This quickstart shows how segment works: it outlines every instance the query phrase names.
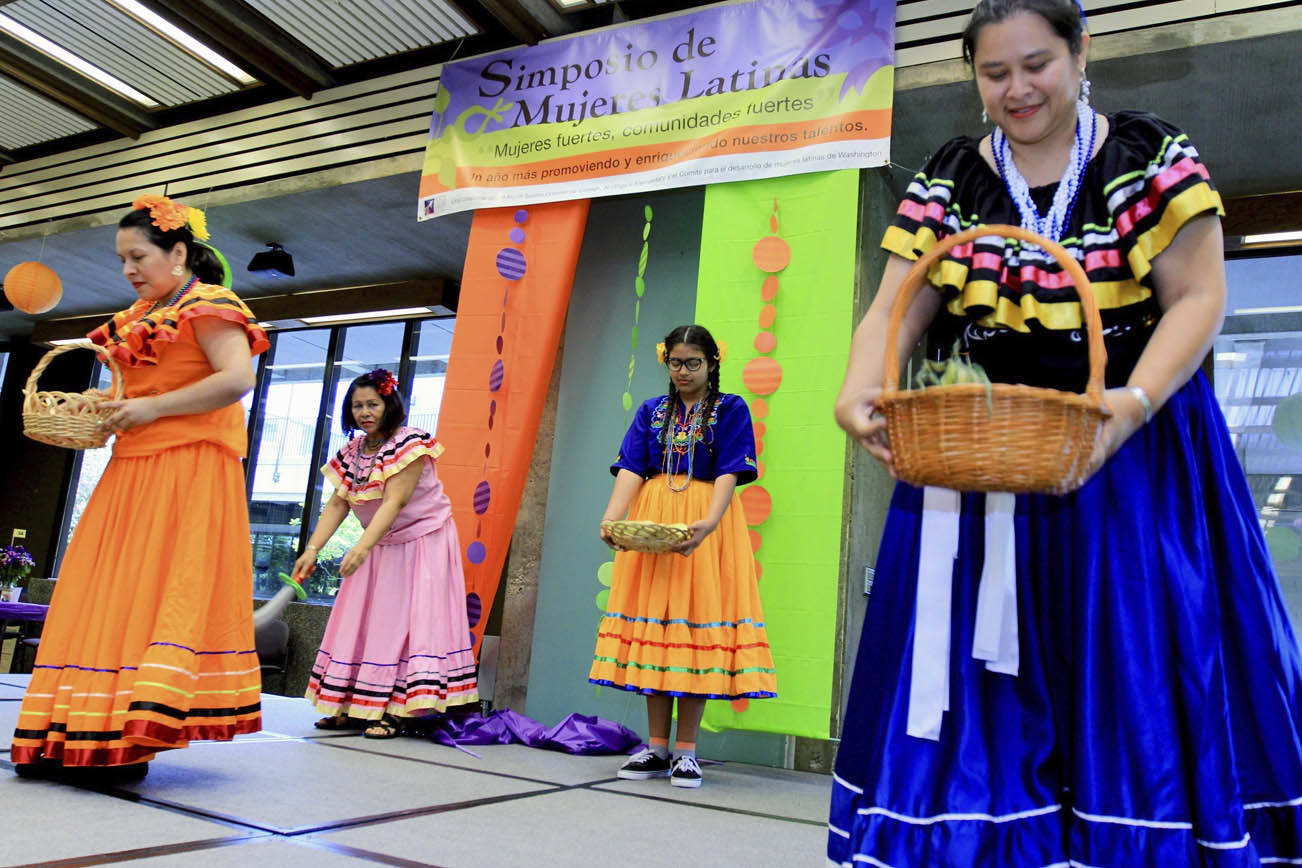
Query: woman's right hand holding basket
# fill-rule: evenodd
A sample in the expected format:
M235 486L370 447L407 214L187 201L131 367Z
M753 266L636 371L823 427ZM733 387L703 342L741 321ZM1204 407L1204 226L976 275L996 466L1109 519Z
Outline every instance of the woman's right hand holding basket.
M872 386L848 392L844 387L836 402L835 415L838 425L844 430L875 458L883 463L888 471L894 476L893 457L889 447L885 417L876 414L875 402L881 391L881 386Z

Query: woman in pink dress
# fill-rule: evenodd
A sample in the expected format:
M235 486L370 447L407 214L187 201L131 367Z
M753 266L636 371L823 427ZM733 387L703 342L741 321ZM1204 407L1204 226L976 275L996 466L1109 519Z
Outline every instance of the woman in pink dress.
M478 700L475 661L472 649L459 542L448 499L436 474L435 461L443 449L428 432L405 426L406 412L392 373L380 368L352 381L340 412L345 434L360 430L321 470L335 489L293 571L297 580L312 574L319 553L352 509L366 530L343 558L339 570L344 579L313 666L306 695L327 716L316 722L319 729L344 729L366 724L365 737L389 739L399 734L403 719L426 716Z

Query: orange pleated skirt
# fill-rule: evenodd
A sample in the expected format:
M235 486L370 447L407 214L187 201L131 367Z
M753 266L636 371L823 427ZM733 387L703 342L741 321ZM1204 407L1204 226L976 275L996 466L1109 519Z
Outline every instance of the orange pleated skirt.
M640 693L720 699L776 697L776 676L765 629L754 558L740 500L735 493L717 528L688 556L625 551L616 553L608 605L600 626L588 681ZM693 479L682 492L671 491L662 475L644 482L629 512L629 519L689 524L707 516L714 484Z
M253 637L251 547L242 466L237 456L214 444L199 441L140 457L113 457L88 502L65 555L14 736L11 758L14 763L59 762L66 766L110 766L146 761L160 750L186 747L191 739L225 740L260 729L260 673Z

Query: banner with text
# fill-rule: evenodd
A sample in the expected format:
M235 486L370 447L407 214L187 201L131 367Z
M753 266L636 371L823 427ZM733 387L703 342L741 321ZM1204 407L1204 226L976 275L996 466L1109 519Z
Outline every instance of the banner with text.
M419 220L470 209L518 205L827 170L885 165L888 159L893 85L894 0L752 0L495 53L443 66L420 182Z

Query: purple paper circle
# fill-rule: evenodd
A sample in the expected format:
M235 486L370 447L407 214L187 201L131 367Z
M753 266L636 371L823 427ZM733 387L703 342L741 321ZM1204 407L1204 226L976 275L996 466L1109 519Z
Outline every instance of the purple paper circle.
M503 363L500 359L495 361L490 374L489 384L491 392L497 392L500 388L502 384L504 376L504 367Z
M478 564L483 562L486 557L486 550L482 542L476 540L467 546L466 554L467 560L473 564Z
M499 335L496 339L496 348L499 355L501 354L503 349L504 343L503 336Z
M496 411L497 407L497 403L495 399L491 399L490 402L490 416L494 415Z
M491 453L491 444L486 442L484 450L485 459L489 457Z
M469 592L466 596L466 606L468 621L468 625L473 628L480 620L482 613L482 603L478 594L474 592Z
M517 244L520 244L524 242L526 235L523 229L522 229L517 226L512 228L509 233L509 237L511 241Z
M473 508L475 513L481 515L486 512L491 500L491 490L488 481L482 481L476 486L473 498Z
M524 209L520 209L515 212L514 217L515 223L522 224L526 222L528 217L528 212Z
M523 253L514 248L502 248L496 256L496 266L500 275L507 280L518 280L526 274L527 264Z

